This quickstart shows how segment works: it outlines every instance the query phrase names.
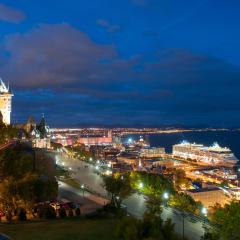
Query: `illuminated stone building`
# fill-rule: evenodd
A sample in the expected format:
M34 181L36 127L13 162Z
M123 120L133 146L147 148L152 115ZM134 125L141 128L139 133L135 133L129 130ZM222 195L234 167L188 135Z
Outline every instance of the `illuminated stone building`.
M80 144L83 144L88 146L95 145L108 145L112 144L113 139L112 138L112 132L110 131L108 131L107 136L103 135L105 136L91 136L79 137L77 141L79 145Z
M206 208L212 207L216 204L221 204L219 205L223 206L230 201L228 200L230 200L228 196L224 194L224 192L220 189L216 187L217 188L205 188L189 190L186 192L196 201L200 201Z
M163 157L165 154L165 148L142 148L140 151L140 157L145 158L154 158Z
M50 131L49 126L47 126L44 115L43 115L41 119L39 124L36 124L36 123L33 117L30 117L24 127L24 128L32 142L32 146L35 148L44 148L49 149L51 148L50 137Z
M3 123L9 125L11 121L10 117L11 113L11 107L12 97L13 95L9 89L2 80L0 77L0 110L2 118Z

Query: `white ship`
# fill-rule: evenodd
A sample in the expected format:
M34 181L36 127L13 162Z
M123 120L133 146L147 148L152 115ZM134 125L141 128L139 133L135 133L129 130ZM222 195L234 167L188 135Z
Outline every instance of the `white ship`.
M184 141L179 144L173 145L173 156L182 158L187 159L195 160L201 162L218 164L219 163L228 163L233 165L237 163L238 160L229 148L225 147L221 147L218 143L215 143L211 146L205 146L201 144L192 143L186 142L188 141Z

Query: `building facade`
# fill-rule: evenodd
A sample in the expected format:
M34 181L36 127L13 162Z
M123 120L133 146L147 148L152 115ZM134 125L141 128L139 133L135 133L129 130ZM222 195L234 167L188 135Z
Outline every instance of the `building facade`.
M29 138L31 139L32 147L37 148L51 149L51 141L50 129L48 125L46 123L44 115L43 115L38 125L37 123L36 123L33 117L29 117L28 121L27 122L24 127L24 129L26 132Z
M0 110L2 117L2 122L5 124L9 125L11 122L11 113L12 97L13 95L9 89L2 80L0 77Z
M201 188L203 189L198 189L188 190L187 193L188 194L196 201L200 201L204 206L208 208L212 207L216 204L221 204L219 205L223 206L230 201L230 198L226 195L224 193L221 189L217 188Z
M156 158L163 157L165 154L165 148L142 148L140 151L140 157L145 158Z

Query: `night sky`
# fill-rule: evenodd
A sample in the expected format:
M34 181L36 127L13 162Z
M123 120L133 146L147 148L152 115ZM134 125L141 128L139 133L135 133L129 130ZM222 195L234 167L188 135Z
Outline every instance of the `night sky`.
M196 126L240 127L240 0L234 0L132 0L40 0L5 0L0 3L0 75L5 82L9 82L14 93L12 119L18 123L26 121L30 114L39 119L44 112L50 127L71 126L155 126L175 125Z

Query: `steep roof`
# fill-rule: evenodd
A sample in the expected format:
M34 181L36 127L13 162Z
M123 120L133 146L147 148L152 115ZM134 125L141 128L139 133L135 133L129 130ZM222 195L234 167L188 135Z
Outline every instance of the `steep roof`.
M1 78L0 79L0 93L9 93L9 87L6 87L5 83L3 82Z

